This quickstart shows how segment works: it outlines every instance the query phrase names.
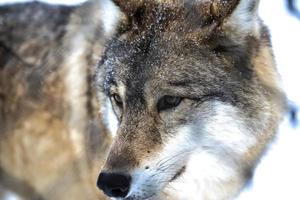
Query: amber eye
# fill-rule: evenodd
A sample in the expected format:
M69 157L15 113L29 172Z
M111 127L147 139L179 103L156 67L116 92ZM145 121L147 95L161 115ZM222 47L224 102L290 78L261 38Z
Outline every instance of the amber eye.
M117 94L113 94L112 97L116 103L117 105L121 107L123 103L121 97Z
M165 96L161 98L158 103L157 107L158 111L162 111L173 108L177 107L181 102L183 98L181 97L169 96Z

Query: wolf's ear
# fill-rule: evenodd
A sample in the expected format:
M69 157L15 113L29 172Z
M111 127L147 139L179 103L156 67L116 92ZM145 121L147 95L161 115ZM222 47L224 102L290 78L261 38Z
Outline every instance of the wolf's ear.
M227 16L222 24L222 26L226 29L228 29L237 33L246 34L254 34L258 31L257 28L259 20L258 13L258 5L260 0L238 0L234 8L228 17ZM225 0L221 0L219 1L223 1Z
M255 29L258 18L258 8L259 0L183 0L186 9L190 16L193 16L187 19L193 23L197 23L203 27L216 26L222 27L229 30L234 31L238 30L240 32L246 33L253 32L253 29Z
M151 9L158 6L166 7L170 8L169 11L173 9L174 10L173 14L177 12L179 15L183 14L187 21L184 23L188 23L194 26L203 26L207 27L211 26L216 25L233 28L237 28L243 32L250 32L254 28L258 18L257 15L257 11L259 0L113 0L113 1L127 17L135 17L136 15L143 18L143 11L147 9ZM178 12L182 9L183 13Z
M144 0L113 0L113 1L115 4L116 5L121 9L121 11L125 13L125 14L130 16L131 15L135 12L142 6L147 2Z
M178 8L182 8L182 12L184 10L186 17L196 17L190 20L197 20L204 21L209 20L214 20L222 18L229 14L240 0L112 0L121 10L124 14L128 16L132 16L142 8L145 9L150 9L159 6L173 8L174 11L178 11ZM202 23L198 21L198 24Z

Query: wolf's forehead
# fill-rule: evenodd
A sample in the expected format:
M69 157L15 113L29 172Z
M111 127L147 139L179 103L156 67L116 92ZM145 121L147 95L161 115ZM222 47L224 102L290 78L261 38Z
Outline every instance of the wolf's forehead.
M161 79L165 77L169 79L172 78L176 79L178 77L179 79L199 76L200 79L204 75L218 76L219 73L224 72L224 67L225 63L209 50L203 47L199 47L194 45L184 44L178 42L171 44L156 43L148 44L139 44L145 48L133 46L127 46L123 51L121 55L112 66L121 79L126 77L137 78L141 76L144 78L151 76L154 78L157 76Z
M131 91L132 94L142 94L145 89L149 89L151 91L168 87L175 86L189 88L186 86L194 87L194 89L201 90L211 89L221 87L221 83L225 87L222 80L224 79L224 71L217 65L217 61L199 54L195 55L188 55L172 54L158 55L152 56L149 52L149 56L138 58L138 55L133 55L133 57L129 59L130 61L125 60L116 62L113 68L114 73L112 78L116 81L116 85L124 85L127 91Z
M220 86L225 87L222 81L226 75L225 64L218 56L206 47L198 44L194 44L193 41L184 41L179 38L165 37L160 34L152 36L142 34L132 40L124 39L126 40L117 39L110 44L107 53L107 71L107 82L122 83L129 91L137 91L133 93L139 93L145 89L145 85L152 87L161 87L167 83L171 83L174 85L183 85L188 83L192 84L200 89L205 88L219 87Z

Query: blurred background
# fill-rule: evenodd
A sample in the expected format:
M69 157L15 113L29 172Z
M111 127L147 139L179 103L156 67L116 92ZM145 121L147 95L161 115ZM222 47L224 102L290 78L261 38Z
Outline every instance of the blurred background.
M52 5L28 1L30 5L24 4L25 0L0 0L0 200L52 200L69 199L73 200L106 199L95 187L97 177L111 140L111 137L106 128L103 112L97 113L101 106L96 99L95 87L93 83L93 73L106 36L103 30L111 28L112 21L101 22L101 18L113 15L114 10L108 0L101 0L105 9L100 6L100 0L92 0L88 2L81 0L51 0L43 1ZM280 128L278 136L256 169L253 180L238 198L240 200L267 199L279 200L283 199L294 200L300 200L299 182L300 178L300 129L299 124L300 92L300 70L299 66L300 46L300 0L261 0L260 16L270 29L275 57L285 91L289 100L289 111Z

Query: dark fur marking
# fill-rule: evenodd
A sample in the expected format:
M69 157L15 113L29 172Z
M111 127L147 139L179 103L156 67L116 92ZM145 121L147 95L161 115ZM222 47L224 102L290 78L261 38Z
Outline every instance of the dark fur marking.
M194 81L196 82L189 80L181 80L179 81L172 81L168 82L169 85L174 86L180 86L184 87L198 82Z
M256 7L256 3L257 5L256 1L252 1L249 5L248 10L249 12L253 12Z
M1 57L0 62L0 69L3 68L10 59L14 58L18 61L23 65L26 67L32 68L33 66L30 64L26 62L12 49L7 46L4 42L0 41L0 53Z
M254 74L254 70L252 65L250 63L251 57L252 57L254 53L254 49L258 49L258 45L256 40L252 38L248 38L246 45L246 47L244 47L235 43L228 38L218 39L219 44L213 49L217 54L224 54L229 57L233 59L233 65L235 69L237 69L243 79L250 80L251 80Z
M143 6L141 7L137 10L136 11L133 15L134 22L138 23L136 24L141 24L143 23L146 10L147 9Z

